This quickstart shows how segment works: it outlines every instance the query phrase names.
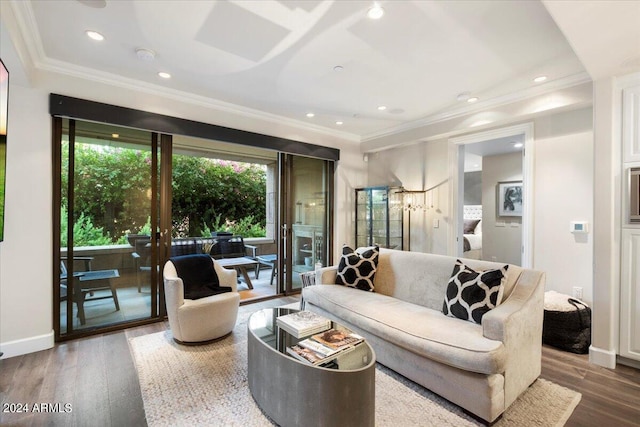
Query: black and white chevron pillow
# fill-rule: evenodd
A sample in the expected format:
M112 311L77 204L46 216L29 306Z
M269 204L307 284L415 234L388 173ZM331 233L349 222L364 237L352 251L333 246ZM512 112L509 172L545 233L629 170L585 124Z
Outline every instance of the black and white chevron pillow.
M476 271L467 266L459 260L457 260L447 287L442 311L445 315L470 321L480 324L483 315L501 303L507 273L508 264L499 269L480 271Z
M344 244L336 279L336 284L352 287L367 291L374 291L374 277L377 269L379 252L379 246L359 248L355 250Z

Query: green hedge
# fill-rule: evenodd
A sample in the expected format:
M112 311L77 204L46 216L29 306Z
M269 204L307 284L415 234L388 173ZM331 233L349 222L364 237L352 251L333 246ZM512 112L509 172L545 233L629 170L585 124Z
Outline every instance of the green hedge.
M91 244L104 244L104 239L113 243L126 242L125 237L128 233L138 234L148 224L151 204L149 183L151 175L151 153L139 150L82 144L75 144L75 180L74 235L75 245L80 247L80 242ZM212 230L229 229L242 229L248 233L264 236L266 191L266 169L260 165L233 162L196 157L174 155L172 167L172 219L175 236L194 236L205 235ZM65 210L67 197L68 144L63 145L62 199Z

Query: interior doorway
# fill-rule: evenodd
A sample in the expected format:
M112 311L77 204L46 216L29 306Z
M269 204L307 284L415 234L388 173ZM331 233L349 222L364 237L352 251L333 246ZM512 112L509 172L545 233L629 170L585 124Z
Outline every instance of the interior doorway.
M533 126L526 124L450 139L452 160L451 166L453 221L450 252L454 256L513 264L527 267L531 265L531 220L533 200L532 193Z

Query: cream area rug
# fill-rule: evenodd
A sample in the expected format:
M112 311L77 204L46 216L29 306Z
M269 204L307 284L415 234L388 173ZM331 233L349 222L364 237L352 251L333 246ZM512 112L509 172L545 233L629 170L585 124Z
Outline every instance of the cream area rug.
M130 346L138 373L148 426L269 426L274 424L258 408L249 391L247 379L247 320L250 313L243 313L239 317L233 333L220 341L200 346L182 346L173 341L170 330L130 339ZM376 425L397 427L420 426L479 426L484 424L464 412L457 406L386 368L378 364L376 371ZM563 426L581 399L581 394L540 378L507 410L493 426Z

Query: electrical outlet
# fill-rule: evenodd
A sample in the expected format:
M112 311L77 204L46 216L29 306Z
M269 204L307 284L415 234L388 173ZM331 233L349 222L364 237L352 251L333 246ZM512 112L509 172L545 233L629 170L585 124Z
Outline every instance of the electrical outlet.
M573 298L579 299L582 299L583 297L583 288L581 287L574 287L572 288Z

